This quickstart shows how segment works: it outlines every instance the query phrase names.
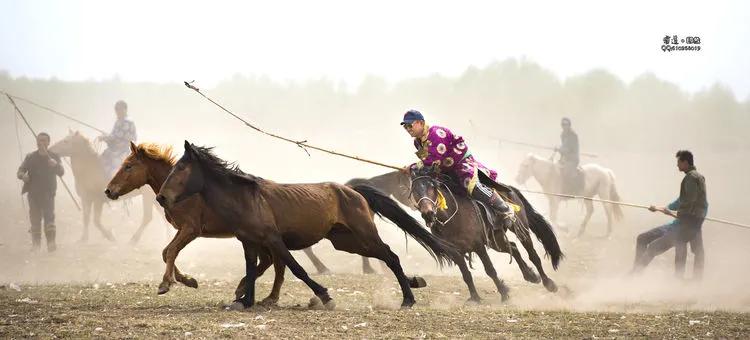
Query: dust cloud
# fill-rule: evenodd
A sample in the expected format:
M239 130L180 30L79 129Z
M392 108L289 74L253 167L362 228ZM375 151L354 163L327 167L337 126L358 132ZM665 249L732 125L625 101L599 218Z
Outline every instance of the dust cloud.
M547 158L551 152L498 142L495 137L553 146L559 144L560 117L571 117L583 151L597 154L599 158L582 158L582 164L595 162L613 170L622 201L663 206L677 196L682 175L675 167L674 152L680 148L694 151L698 170L706 176L711 216L748 223L750 215L745 198L750 189L747 173L750 152L750 98L738 99L722 84L709 85L700 92L686 93L678 86L646 73L627 84L603 69L563 79L531 61L511 59L481 67L470 67L459 77L428 76L389 83L373 75L354 88L326 79L280 83L261 76L236 76L203 91L260 127L289 138L394 165L410 164L414 157L410 139L397 124L403 112L412 108L422 110L430 123L445 126L464 136L476 157L499 171L501 180L512 185L521 160L531 152ZM667 217L641 209L625 208L625 219L615 225L611 238L603 238L606 222L600 205L595 205L595 213L584 237L575 238L584 210L579 201L563 203L558 223L570 232L557 231L566 257L556 273L545 258L545 270L565 291L551 295L540 285L527 284L506 254L491 254L499 274L513 288L510 306L533 309L610 310L614 311L680 309L750 311L750 273L747 269L749 231L708 221L702 227L707 261L702 283L673 279L673 250L657 258L640 278L625 276L632 265L636 234L669 221ZM139 141L175 145L178 154L184 139L199 145L215 146L219 156L239 163L243 171L280 182L344 182L353 177L371 177L390 170L312 151L310 157L298 147L263 136L243 126L180 84L128 83L116 79L98 82L68 82L10 77L0 72L0 89L59 110L107 131L115 121L113 104L121 98L129 103L129 116L137 125ZM58 252L31 254L28 220L15 173L23 154L34 150L34 142L7 101L0 102L0 154L4 160L0 166L0 284L159 282L164 269L160 252L174 233L159 209L138 245L127 244L143 215L138 200L110 202L104 209L103 224L112 229L118 241L109 244L92 226L88 243L78 243L83 228L81 217L61 185L57 193ZM219 281L236 282L242 276L243 260L240 244L234 240L197 239L181 252L176 265L203 283ZM461 305L468 294L455 266L440 270L421 248L387 222L378 222L380 234L398 254L406 271L442 281L449 275L449 285L436 288L435 307ZM93 140L96 132L19 101L33 128L50 133L54 143L74 128ZM361 273L360 257L335 251L325 240L313 249L334 273ZM477 259L472 272L484 298L499 299ZM399 302L385 297L393 287L392 277L388 272L384 277L363 277L376 281L378 300L388 306ZM546 214L548 210L546 198L528 193L533 205ZM311 273L315 269L301 251L294 255ZM67 167L64 179L72 188L75 181ZM525 187L538 190L537 182L530 179ZM297 284L289 273L287 284ZM272 280L268 273L261 280Z

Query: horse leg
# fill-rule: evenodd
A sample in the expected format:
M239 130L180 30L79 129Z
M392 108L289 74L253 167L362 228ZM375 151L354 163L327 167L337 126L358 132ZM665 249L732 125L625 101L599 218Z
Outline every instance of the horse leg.
M316 268L318 272L318 274L328 274L331 272L313 252L310 246L309 248L304 248L303 251L311 261Z
M586 213L578 233L576 237L581 237L584 233L587 225L593 213L593 202L589 200L584 200L584 204L586 211Z
M513 257L522 273L525 280L532 283L540 283L541 280L531 267L529 267L523 258L515 243L515 242L510 241L506 244L505 242L501 242L496 245L491 245L491 248L499 252L508 253ZM510 249L507 249L508 245L510 246Z
M529 258L537 269L542 279L542 282L546 289L551 292L557 292L557 287L553 280L548 277L544 271L541 260L534 248L533 243L530 237L527 237L520 240L527 253Z
M197 237L197 233L193 232L191 228L183 226L175 236L173 239L162 252L163 260L166 264L165 272L161 283L158 288L158 294L164 294L169 291L171 284L177 282L176 278L175 261L178 254L185 246ZM195 287L192 288L197 288L197 282L195 282ZM186 280L193 279L188 277Z
M101 200L94 200L94 223L97 228L107 240L108 240L114 243L115 239L111 231L104 228L101 222L101 215L104 202Z
M363 274L375 274L376 272L372 266L371 265L368 257L362 256L362 266Z
M294 258L282 240L278 235L275 235L265 242L264 246L270 250L274 258L279 258L290 270L295 276L306 284L323 303L327 308L334 308L335 305L332 300L327 291L327 289L310 278L308 274L304 269Z
M478 256L482 262L484 266L486 274L492 279L495 284L498 291L501 295L501 301L507 301L509 297L509 289L502 280L498 278L497 273L493 265L485 247L483 246L477 249L476 252Z
M331 242L335 249L378 259L386 263L386 264L396 277L402 291L403 298L401 308L409 308L415 304L415 299L411 288L409 279L406 277L400 264L400 260L380 238L377 233L374 223L370 222L371 226L355 231L339 225L330 231L327 237ZM371 229L374 233L366 232Z
M88 241L89 237L89 225L91 214L92 207L93 203L91 200L85 198L82 200L83 210L83 230L81 238L78 243L84 243Z
M273 305L277 305L280 295L280 290L283 284L286 267L283 262L276 258L273 259L275 275L273 284L272 289L268 296L261 301L261 304L266 306Z
M153 199L149 199L152 198L145 193L141 195L142 197L143 215L141 223L139 227L136 231L132 236L129 242L132 246L133 245L137 244L140 239L145 228L153 219ZM169 228L169 226L166 227Z
M266 270L270 267L272 261L270 252L264 250L258 252L259 262L257 268L257 277L262 276ZM244 288L246 283L246 276L243 276L238 285L235 291L235 296L237 300L244 296L245 292Z
M558 213L560 201L559 199L554 197L550 197L549 200L550 216L550 220L554 226L567 233L569 228L560 226L558 222Z
M244 295L242 298L238 299L232 304L231 309L240 309L240 303L242 308L247 308L252 307L255 303L255 282L257 278L257 267L258 253L256 248L248 241L241 241L243 246L246 273L245 280Z
M613 205L606 203L602 202L603 208L605 212L607 219L607 234L603 237L608 238L611 234L612 230L613 216L614 216L613 211ZM604 186L600 185L599 194L598 192L599 197L605 200L611 200L611 196L609 191L612 185L609 181L607 181L608 185Z

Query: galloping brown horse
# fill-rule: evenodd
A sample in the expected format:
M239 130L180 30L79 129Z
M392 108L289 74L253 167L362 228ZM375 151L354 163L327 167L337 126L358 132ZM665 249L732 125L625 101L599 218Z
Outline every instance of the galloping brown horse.
M412 174L410 192L421 214L436 235L452 244L463 254L477 253L484 266L486 273L494 282L504 301L508 299L509 289L497 275L486 249L487 245L496 251L510 253L516 259L527 281L539 282L538 278L520 257L520 253L513 243L508 241L505 229L495 227L500 224L480 206L475 204L469 197L452 192L461 190L448 179L440 179L432 173L426 172ZM552 266L556 269L563 255L556 237L551 226L542 215L538 214L518 190L512 187L501 187L480 175L480 179L484 180L507 199L521 208L517 213L518 219L511 229L526 250L530 259L539 272L543 284L548 291L555 292L558 286L546 275L540 259L535 250L528 229L537 236L550 258ZM454 261L459 268L470 293L470 301L478 302L480 298L475 288L471 274L462 257ZM445 206L441 208L443 201Z
M168 221L177 231L172 240L163 250L162 255L166 267L163 279L158 289L159 295L168 292L172 283L179 282L193 288L198 288L198 282L190 276L180 272L175 265L175 261L180 251L197 237L216 238L229 238L234 237L233 233L205 203L200 196L195 195L170 208L165 209L165 214ZM131 154L125 159L105 190L105 195L114 200L147 184L157 194L175 162L171 147L162 147L156 144L150 144L144 143L137 146L131 142ZM271 293L263 302L270 303L278 302L280 286L283 280L283 267L276 273L277 277ZM306 247L305 251L320 273L328 270L313 253L310 249ZM264 261L260 266L267 268L270 264L270 256L266 254L260 258ZM238 287L238 298L244 294L242 281Z
M455 252L450 245L432 235L394 201L375 188L364 186L349 187L334 183L304 184L280 184L248 174L215 156L210 148L198 147L185 141L185 153L174 167L162 186L156 201L169 208L196 194L200 194L206 204L218 214L222 220L233 228L233 233L242 243L245 255L246 269L245 295L237 301L246 308L254 304L258 251L264 249L270 250L274 261L285 264L296 277L303 281L327 307L332 306L332 300L325 288L313 280L292 256L289 250L306 248L325 238L329 239L336 249L380 259L385 262L397 278L403 294L402 307L411 307L415 302L409 279L405 276L398 257L379 237L372 216L373 212L383 215L412 236L441 264L454 257Z

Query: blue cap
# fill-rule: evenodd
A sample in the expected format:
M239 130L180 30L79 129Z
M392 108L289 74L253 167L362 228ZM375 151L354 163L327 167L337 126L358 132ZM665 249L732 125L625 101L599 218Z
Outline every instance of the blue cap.
M406 124L410 124L414 122L419 120L424 121L424 117L419 111L415 110L408 110L404 115L403 120L400 124L402 125Z

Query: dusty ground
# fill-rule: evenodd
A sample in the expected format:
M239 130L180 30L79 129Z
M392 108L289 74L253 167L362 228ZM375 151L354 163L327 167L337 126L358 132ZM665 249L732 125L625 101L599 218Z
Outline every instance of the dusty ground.
M466 306L467 292L456 268L439 269L413 241L407 253L402 235L387 223L379 223L384 239L399 253L406 272L424 274L429 286L415 291L417 304L412 310L398 311L401 297L392 274L361 275L359 257L334 251L326 241L314 249L335 274L312 276L327 287L338 304L336 311L313 311L306 308L311 292L288 272L278 307L239 312L225 310L243 268L241 248L235 240L197 240L181 253L177 266L198 279L201 286L197 290L178 285L163 297L155 294L163 272L161 249L166 243L162 222L152 224L140 246L130 246L126 242L135 226L133 221L114 228L119 243L107 244L94 230L88 245L78 245L77 214L60 212L60 249L54 254L28 252L28 239L22 214L11 224L18 230L2 229L0 257L0 338L43 337L184 338L250 337L281 338L537 338L724 337L747 338L750 334L750 281L745 269L744 233L731 231L719 237L715 232L706 234L707 270L703 283L672 279L672 251L657 259L642 278L624 277L631 263L634 234L661 220L651 215L633 216L628 224L619 225L610 239L599 238L604 229L599 215L586 236L578 239L561 232L560 239L567 258L555 273L545 261L545 268L562 288L557 294L523 281L515 263L509 263L506 254L492 254L495 266L512 289L510 301L503 304L477 261L473 274L484 303ZM258 280L259 300L271 289L271 271ZM107 224L114 226L123 209L110 206ZM302 265L312 271L312 265L302 253L294 253ZM574 221L580 210L573 205L565 217Z

